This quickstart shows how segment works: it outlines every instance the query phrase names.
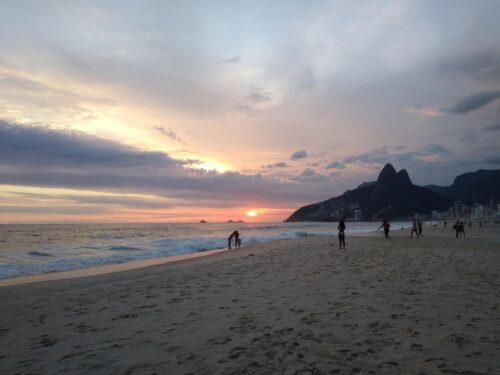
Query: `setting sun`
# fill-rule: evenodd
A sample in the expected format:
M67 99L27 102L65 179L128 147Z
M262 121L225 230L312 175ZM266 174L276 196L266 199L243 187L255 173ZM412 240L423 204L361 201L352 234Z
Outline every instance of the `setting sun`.
M253 217L257 216L257 212L252 210L250 212L249 210L246 214L247 216L252 217Z

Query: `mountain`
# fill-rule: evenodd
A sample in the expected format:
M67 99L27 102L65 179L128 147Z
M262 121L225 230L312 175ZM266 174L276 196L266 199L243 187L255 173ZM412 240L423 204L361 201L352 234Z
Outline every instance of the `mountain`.
M477 171L463 174L456 177L452 185L445 187L433 185L424 186L428 189L453 200L459 200L465 203L470 204L477 202L482 203L486 203L492 198L496 200L500 199L500 169L494 170L484 170L482 169Z
M355 189L347 191L340 196L329 199L325 201L305 206L297 210L285 221L289 222L300 221L336 221L342 218L346 219L355 217L356 210L361 210L361 218L365 220L373 220L387 217L391 219L400 218L408 218L416 213L427 214L434 210L447 210L452 204L451 200L430 190L413 184L406 170L396 171L391 164L386 164L380 173L376 182L362 185Z

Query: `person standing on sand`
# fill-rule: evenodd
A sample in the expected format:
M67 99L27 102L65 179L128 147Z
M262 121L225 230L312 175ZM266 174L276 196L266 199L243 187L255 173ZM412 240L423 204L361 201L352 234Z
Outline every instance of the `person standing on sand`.
M447 229L447 222L445 218L444 223L444 229Z
M417 223L415 218L413 218L412 225L411 234L410 232L410 237L413 238L413 233L415 233L417 237L418 238L419 238L419 234L417 228Z
M419 236L423 236L422 231L423 233L423 224L421 220L418 220L417 224L418 228L418 232Z
M344 232L346 227L345 224L344 220L340 220L338 226L339 234L338 232L339 244L339 249L342 249L342 245L345 250L345 234Z
M381 225L378 229L379 231L382 227L384 230L385 240L390 239L389 233L391 225L388 223L387 219L384 219L383 223Z
M456 238L459 238L459 224L460 224L459 220L457 220L454 225L453 228L454 230L455 228L456 234Z

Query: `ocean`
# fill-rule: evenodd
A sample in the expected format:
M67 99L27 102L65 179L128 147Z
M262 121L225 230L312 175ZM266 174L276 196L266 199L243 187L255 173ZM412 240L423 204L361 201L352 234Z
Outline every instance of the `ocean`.
M156 258L226 248L228 236L235 230L239 231L243 246L276 240L306 236L329 236L337 234L337 223L198 223L196 224L23 224L10 224L0 225L0 279L44 273L88 268L100 265L122 263L137 260ZM347 222L346 236L360 234L367 233L376 230L380 224L375 222ZM399 229L409 223L392 223L393 229Z

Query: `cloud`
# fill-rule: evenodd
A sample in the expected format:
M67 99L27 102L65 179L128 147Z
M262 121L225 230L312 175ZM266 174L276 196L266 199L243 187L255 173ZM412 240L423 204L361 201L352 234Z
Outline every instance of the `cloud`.
M410 113L415 114L422 115L430 117L436 117L444 115L443 111L438 108L431 107L425 106L427 107L417 106L415 107L406 108L406 111Z
M183 140L172 130L173 129L157 126L156 125L155 129L164 135L172 140L177 141L184 144Z
M346 166L342 163L337 161L333 161L326 165L325 169L344 169L345 167Z
M500 131L500 123L498 124L496 124L488 126L484 128L484 131L489 132L493 132Z
M267 102L272 100L271 95L269 92L256 88L254 88L247 96L248 99L257 104Z
M234 108L238 110L240 112L248 114L252 112L253 112L253 108L250 106L244 105L240 105L236 104L238 105L234 105Z
M383 165L389 162L394 163L401 163L415 161L431 161L434 159L450 154L450 150L445 146L437 144L430 144L415 150L403 152L395 151L397 152L390 152L388 147L385 146L368 152L350 156L343 159L342 164L352 164L358 162L366 164L370 164Z
M250 201L273 207L294 204L315 199L325 187L318 185L300 185L295 180L287 181L258 174L243 174L236 172L221 173L190 168L193 161L175 159L163 152L148 151L124 145L115 141L103 139L80 132L54 129L46 126L24 126L0 119L0 181L5 185L12 185L75 189L117 193L149 195L168 198L172 206L205 206L209 201L212 206L237 205ZM88 203L96 203L103 198L89 198ZM276 163L276 167L283 167L282 163Z
M278 162L273 164L269 164L263 167L267 168L271 168L269 169L276 168L286 168L290 166L287 163L283 162Z
M242 60L240 56L236 55L233 56L225 59L219 60L222 62L220 63L233 64L237 64L241 63Z
M308 153L304 150L300 150L293 153L290 157L291 160L298 160L303 159L308 157Z
M452 107L443 109L444 112L451 114L466 114L481 108L494 101L500 97L500 90L491 91L483 92L471 95L466 97L453 106Z
M105 207L87 206L72 206L68 205L64 206L39 206L41 205L31 206L7 205L0 205L0 211L4 213L39 213L48 214L71 215L103 214L108 211Z
M329 177L324 175L319 174L314 170L310 168L306 168L298 175L292 179L298 182L319 183L330 181Z
M111 141L88 135L82 132L69 130L58 130L45 126L29 126L19 125L0 119L0 163L15 166L45 166L75 168L84 166L94 168L98 166L115 167L119 168L146 167L176 168L185 163L180 160L175 160L166 154L161 152L146 151Z
M483 50L483 51L466 55L460 55L452 56L443 60L437 66L439 74L447 74L455 77L466 76L481 81L500 81L500 50L494 49Z

